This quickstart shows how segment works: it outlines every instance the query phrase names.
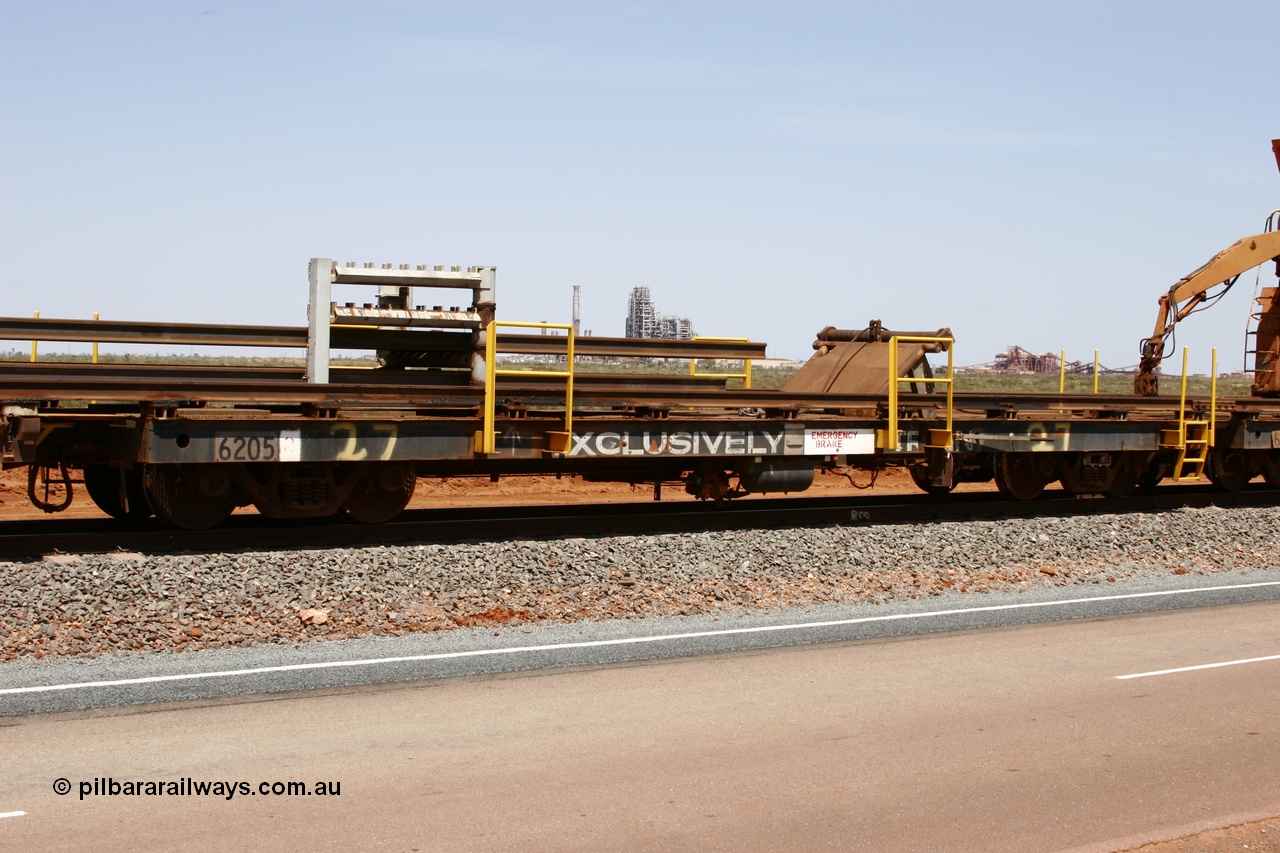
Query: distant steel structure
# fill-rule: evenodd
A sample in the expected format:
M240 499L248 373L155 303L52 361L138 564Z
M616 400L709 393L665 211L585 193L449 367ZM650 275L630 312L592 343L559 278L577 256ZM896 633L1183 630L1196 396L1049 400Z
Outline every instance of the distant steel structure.
M581 336L580 304L580 285L573 285L572 320L573 331L575 336Z
M1058 355L1050 353L1036 354L1016 345L1012 345L1004 353L996 354L993 368L994 372L1025 374L1050 374L1059 372L1060 362Z
M1050 353L1035 353L1016 345L1010 345L1005 352L996 354L993 361L957 367L957 370L970 373L992 373L1026 375L1051 375L1061 372L1072 375L1086 375L1094 372L1095 365L1091 362L1077 361L1066 361L1064 366L1060 354ZM1113 375L1132 375L1137 367L1108 368L1099 364L1096 369L1099 374Z
M663 315L654 304L648 287L634 287L629 297L625 331L625 336L629 338L640 338L674 340L690 340L696 336L696 332L690 320L672 315Z

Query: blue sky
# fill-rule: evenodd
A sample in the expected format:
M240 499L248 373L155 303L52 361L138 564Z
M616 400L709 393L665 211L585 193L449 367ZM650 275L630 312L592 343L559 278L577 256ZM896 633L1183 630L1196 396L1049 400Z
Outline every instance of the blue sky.
M664 311L690 317L700 333L768 340L773 356L807 357L813 333L826 325L861 327L873 317L894 328L953 328L959 364L985 361L1011 343L1089 360L1095 347L1112 367L1136 363L1138 339L1151 332L1157 295L1238 237L1258 232L1280 200L1280 180L1268 141L1280 135L1276 45L1280 5L1273 2L872 3L160 2L0 2L0 313L300 325L305 322L307 259L498 266L499 315L505 319L568 321L572 284L582 285L584 326L599 334L621 334L628 290L646 284ZM1216 344L1224 370L1239 366L1253 274L1217 306L1180 327L1202 370Z

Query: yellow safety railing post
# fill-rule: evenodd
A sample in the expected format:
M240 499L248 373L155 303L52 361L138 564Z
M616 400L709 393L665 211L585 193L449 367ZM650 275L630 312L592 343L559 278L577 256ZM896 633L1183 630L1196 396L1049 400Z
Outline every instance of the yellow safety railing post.
M99 363L99 343L95 340L92 344L92 363L96 364ZM93 319L95 322L99 320L99 312L94 312Z
M1059 394L1063 393L1065 390L1065 350L1060 350L1060 371Z
M1184 346L1183 361L1183 374L1180 394L1178 458L1174 468L1173 479L1178 482L1197 480L1203 476L1215 439L1214 432L1216 425L1216 348L1212 355L1210 412L1207 419L1202 416L1187 418L1186 395L1188 360L1188 350Z
M1216 422L1216 393L1218 373L1217 364L1217 350L1215 346L1211 351L1211 397L1208 440L1208 447L1213 448L1215 444Z
M921 382L947 385L946 416L947 449L953 448L954 376L954 337L892 336L889 342L889 371L887 428L880 448L886 450L897 451L900 445L898 404L900 384ZM947 376L946 380L937 378L899 377L898 343L938 343L947 345Z
M564 433L566 438L571 434L572 422L575 330L571 324L560 324L493 320L485 328L485 393L482 434L480 438L480 452L487 454L496 453L496 377L501 376L522 376L566 378ZM545 330L560 329L567 331L566 369L562 371L533 370L529 371L496 369L496 358L498 350L497 326L525 328L536 328Z
M30 363L36 363L38 358L37 353L37 340L31 340ZM34 311L34 319L39 319L39 311Z
M1186 421L1185 410L1187 379L1188 361L1188 347L1183 347L1182 372L1180 388L1179 415L1179 447L1185 448L1186 442Z
M888 418L885 448L896 451L899 446L898 411L898 342L896 338L892 338L890 342L889 361Z
M494 453L496 446L495 429L496 353L496 322L491 321L485 327L485 381L483 423L482 428L481 453Z
M953 436L953 417L954 407L953 403L954 387L954 368L953 347L954 341L950 341L947 348L948 358L947 399L946 426L948 437L947 448L952 449L954 445Z
M697 373L697 358L693 356L690 360L689 375L729 379L742 379L744 389L751 389L752 358L742 358L743 368L741 373ZM696 341L744 342L750 342L750 338L712 337L696 336L690 339Z
M1093 393L1098 395L1099 387L1099 350L1095 349L1094 353L1093 374Z
M573 385L575 358L574 352L575 342L575 335L573 326L569 324L567 337L566 378L565 426L564 432L571 434L573 410Z
M1179 397L1178 424L1175 441L1171 438L1166 439L1165 435L1173 430L1163 431L1159 447L1179 451L1173 470L1172 479L1176 482L1186 482L1200 479L1204 474L1211 448L1215 445L1216 416L1217 366L1216 348L1212 351L1209 413L1206 419L1202 414L1189 418L1187 411L1187 396L1189 349L1184 347Z

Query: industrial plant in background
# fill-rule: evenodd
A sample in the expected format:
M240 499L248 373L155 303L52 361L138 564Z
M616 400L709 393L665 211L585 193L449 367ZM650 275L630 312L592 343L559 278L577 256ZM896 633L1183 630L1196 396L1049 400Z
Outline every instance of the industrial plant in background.
M1091 375L1096 369L1100 375L1132 375L1138 366L1132 365L1120 368L1110 368L1088 361L1064 361L1065 351L1058 353L1035 353L1017 345L1011 345L1004 352L996 354L991 362L956 367L957 372L976 373L990 373L1024 375L1055 375L1061 373L1072 375Z
M625 331L625 336L629 338L639 338L677 340L690 340L697 335L689 319L661 314L651 298L649 287L634 287L629 297Z

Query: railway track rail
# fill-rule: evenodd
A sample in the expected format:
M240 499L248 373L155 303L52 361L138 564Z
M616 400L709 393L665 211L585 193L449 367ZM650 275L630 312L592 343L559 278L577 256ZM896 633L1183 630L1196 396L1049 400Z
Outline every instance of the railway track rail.
M1206 485L1164 486L1153 493L1122 498L1079 497L1053 491L1034 501L1007 500L996 493L975 492L939 497L924 494L869 497L752 499L717 507L702 502L516 506L408 510L393 522L375 527L342 523L329 519L309 519L283 523L252 514L235 515L219 528L200 531L175 530L156 521L128 522L111 519L27 520L0 523L0 559L21 559L53 554L103 553L120 550L148 553L206 552L357 547L397 544L621 534L651 534L695 531L869 525L933 521L959 521L1157 512L1187 507L1250 507L1280 504L1280 490L1257 484L1239 492L1225 493Z

